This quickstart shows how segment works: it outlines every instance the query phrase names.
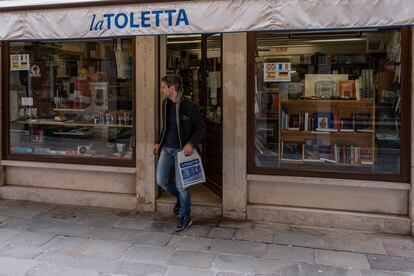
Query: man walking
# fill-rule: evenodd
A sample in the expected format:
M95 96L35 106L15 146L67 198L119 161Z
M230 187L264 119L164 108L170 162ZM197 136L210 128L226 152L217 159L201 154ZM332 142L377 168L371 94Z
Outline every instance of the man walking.
M176 227L176 232L185 231L191 226L192 222L190 215L191 209L191 193L189 189L183 189L178 171L177 153L182 150L186 156L192 155L195 149L199 151L199 147L205 132L205 124L201 116L198 106L189 99L182 95L182 85L180 77L176 76L167 76L162 78L160 92L165 98L162 103L162 126L160 138L154 146L154 154L160 154L156 174L156 180L158 185L174 196L177 200L173 210L175 215L180 215L178 223ZM171 181L170 174L175 167L175 182Z

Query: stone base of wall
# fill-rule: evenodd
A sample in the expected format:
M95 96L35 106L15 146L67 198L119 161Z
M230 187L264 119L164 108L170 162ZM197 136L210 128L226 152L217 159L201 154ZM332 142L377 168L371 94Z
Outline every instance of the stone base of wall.
M16 200L26 200L30 201L50 203L83 206L101 207L108 208L135 210L137 205L137 200L135 195L131 195L112 193L96 192L84 191L68 190L48 188L29 187L21 186L11 186L7 185L0 188L0 198Z
M411 223L408 216L399 216L375 214L354 212L335 211L327 210L302 208L284 207L261 205L247 205L247 220L262 221L295 225L324 227L335 228L359 230L386 233L406 235L410 235L411 231Z

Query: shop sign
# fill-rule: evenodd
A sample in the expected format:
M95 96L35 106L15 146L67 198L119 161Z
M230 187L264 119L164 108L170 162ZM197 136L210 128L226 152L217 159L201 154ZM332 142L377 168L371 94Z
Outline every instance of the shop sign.
M264 81L267 82L290 82L291 80L291 63L264 63Z
M121 30L122 29L128 28L132 29L137 28L143 28L160 27L160 20L163 20L165 18L168 23L168 27L177 26L184 26L189 25L189 21L185 9L179 9L178 11L174 9L168 10L160 10L135 12L131 12L127 13L123 12L115 14L116 13L106 13L100 18L95 14L92 15L90 28L88 29L91 31L102 31L106 28L107 30L111 30L113 28Z
M28 71L30 63L29 54L12 54L14 55L10 55L10 70L13 71Z
M33 77L41 77L41 74L40 69L38 65L35 64L31 66L30 69L30 76Z

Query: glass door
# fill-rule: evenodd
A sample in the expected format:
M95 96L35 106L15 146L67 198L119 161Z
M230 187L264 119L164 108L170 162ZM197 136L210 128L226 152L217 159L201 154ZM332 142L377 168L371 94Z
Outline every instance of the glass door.
M202 89L204 98L203 113L206 124L206 133L204 141L203 154L204 164L207 181L207 186L217 194L222 195L222 162L223 158L222 149L222 34L202 35Z

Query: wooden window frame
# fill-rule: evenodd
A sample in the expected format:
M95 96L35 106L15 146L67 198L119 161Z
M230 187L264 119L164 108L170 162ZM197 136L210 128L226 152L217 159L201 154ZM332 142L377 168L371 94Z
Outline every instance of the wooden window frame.
M125 167L136 167L136 140L133 146L133 155L131 160L116 159L108 158L81 157L52 155L30 154L20 154L10 153L10 116L9 87L9 80L10 76L9 71L9 43L14 42L13 40L8 42L2 42L2 64L1 64L3 73L2 78L2 134L2 143L3 151L2 158L3 160L24 161L58 163L76 164L95 165ZM132 133L132 137L136 137L136 70L135 66L136 54L136 47L135 38L132 38L132 52L133 63L132 70L132 114L133 118ZM96 41L93 39L89 40L81 40L83 41Z
M412 55L411 51L412 37L411 27L401 27L401 86L402 104L401 108L400 165L400 174L381 174L375 173L371 174L363 173L351 173L335 171L316 171L281 168L266 168L256 166L255 161L255 112L254 108L255 98L255 74L254 70L255 66L255 32L249 32L247 36L248 49L247 54L247 95L248 99L247 108L247 168L248 174L274 175L285 176L313 177L322 178L349 179L361 180L382 181L409 183L411 175L411 80L411 71Z

